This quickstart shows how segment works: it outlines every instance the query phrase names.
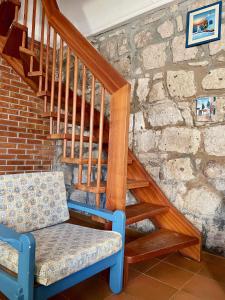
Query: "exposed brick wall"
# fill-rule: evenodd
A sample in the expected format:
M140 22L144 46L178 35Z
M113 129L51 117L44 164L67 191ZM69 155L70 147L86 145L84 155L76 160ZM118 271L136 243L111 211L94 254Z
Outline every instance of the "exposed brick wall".
M4 174L41 171L50 170L53 158L54 150L52 142L46 140L46 137L49 133L49 121L41 118L41 114L43 111L43 99L37 98L30 88L12 69L1 57L0 59L0 175Z

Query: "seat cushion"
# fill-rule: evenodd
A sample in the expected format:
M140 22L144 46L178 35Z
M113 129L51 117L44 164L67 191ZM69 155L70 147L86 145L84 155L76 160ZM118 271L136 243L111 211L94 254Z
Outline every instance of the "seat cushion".
M37 282L43 285L49 285L105 258L119 251L122 246L122 242L121 235L117 232L98 230L65 223L32 232L36 241L36 269L35 273ZM1 242L0 245L0 265L15 273L18 273L18 252L11 247Z
M66 193L64 181L64 176L62 172L46 172L42 173L38 172L39 173L33 173L9 175L0 176L0 223L4 224L9 227L13 228L18 232L27 232L64 222L69 219L69 213L67 205Z

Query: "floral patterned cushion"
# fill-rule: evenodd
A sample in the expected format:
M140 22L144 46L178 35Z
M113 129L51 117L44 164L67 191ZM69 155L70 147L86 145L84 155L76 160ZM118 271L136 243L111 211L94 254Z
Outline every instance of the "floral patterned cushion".
M14 228L17 232L27 232L64 222L69 219L69 213L66 198L66 193L64 181L64 176L62 172L47 172L45 173L32 173L22 174L6 175L0 176L0 223L5 224L6 226Z
M119 251L122 246L122 242L121 235L116 232L98 230L65 223L32 232L36 241L36 281L43 285L49 285L101 260ZM0 241L0 265L16 273L18 272L18 252L14 249Z

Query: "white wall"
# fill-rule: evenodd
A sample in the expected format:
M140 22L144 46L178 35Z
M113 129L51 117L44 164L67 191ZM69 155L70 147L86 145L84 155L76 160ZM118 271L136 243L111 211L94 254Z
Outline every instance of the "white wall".
M162 5L174 1L172 0L75 0L58 0L58 3L62 12L83 34L87 36L98 32L106 29L112 26L155 8Z

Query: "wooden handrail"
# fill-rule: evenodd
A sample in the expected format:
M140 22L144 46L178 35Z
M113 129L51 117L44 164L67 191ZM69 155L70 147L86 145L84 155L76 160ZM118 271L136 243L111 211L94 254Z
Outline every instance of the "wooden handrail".
M60 11L58 6L56 0L42 0L43 5L48 19L49 24L55 29L62 39L66 41L69 47L92 73L104 86L109 93L112 94L114 93L124 86L129 83L113 68L111 64L106 61L98 52L88 41L73 25Z

